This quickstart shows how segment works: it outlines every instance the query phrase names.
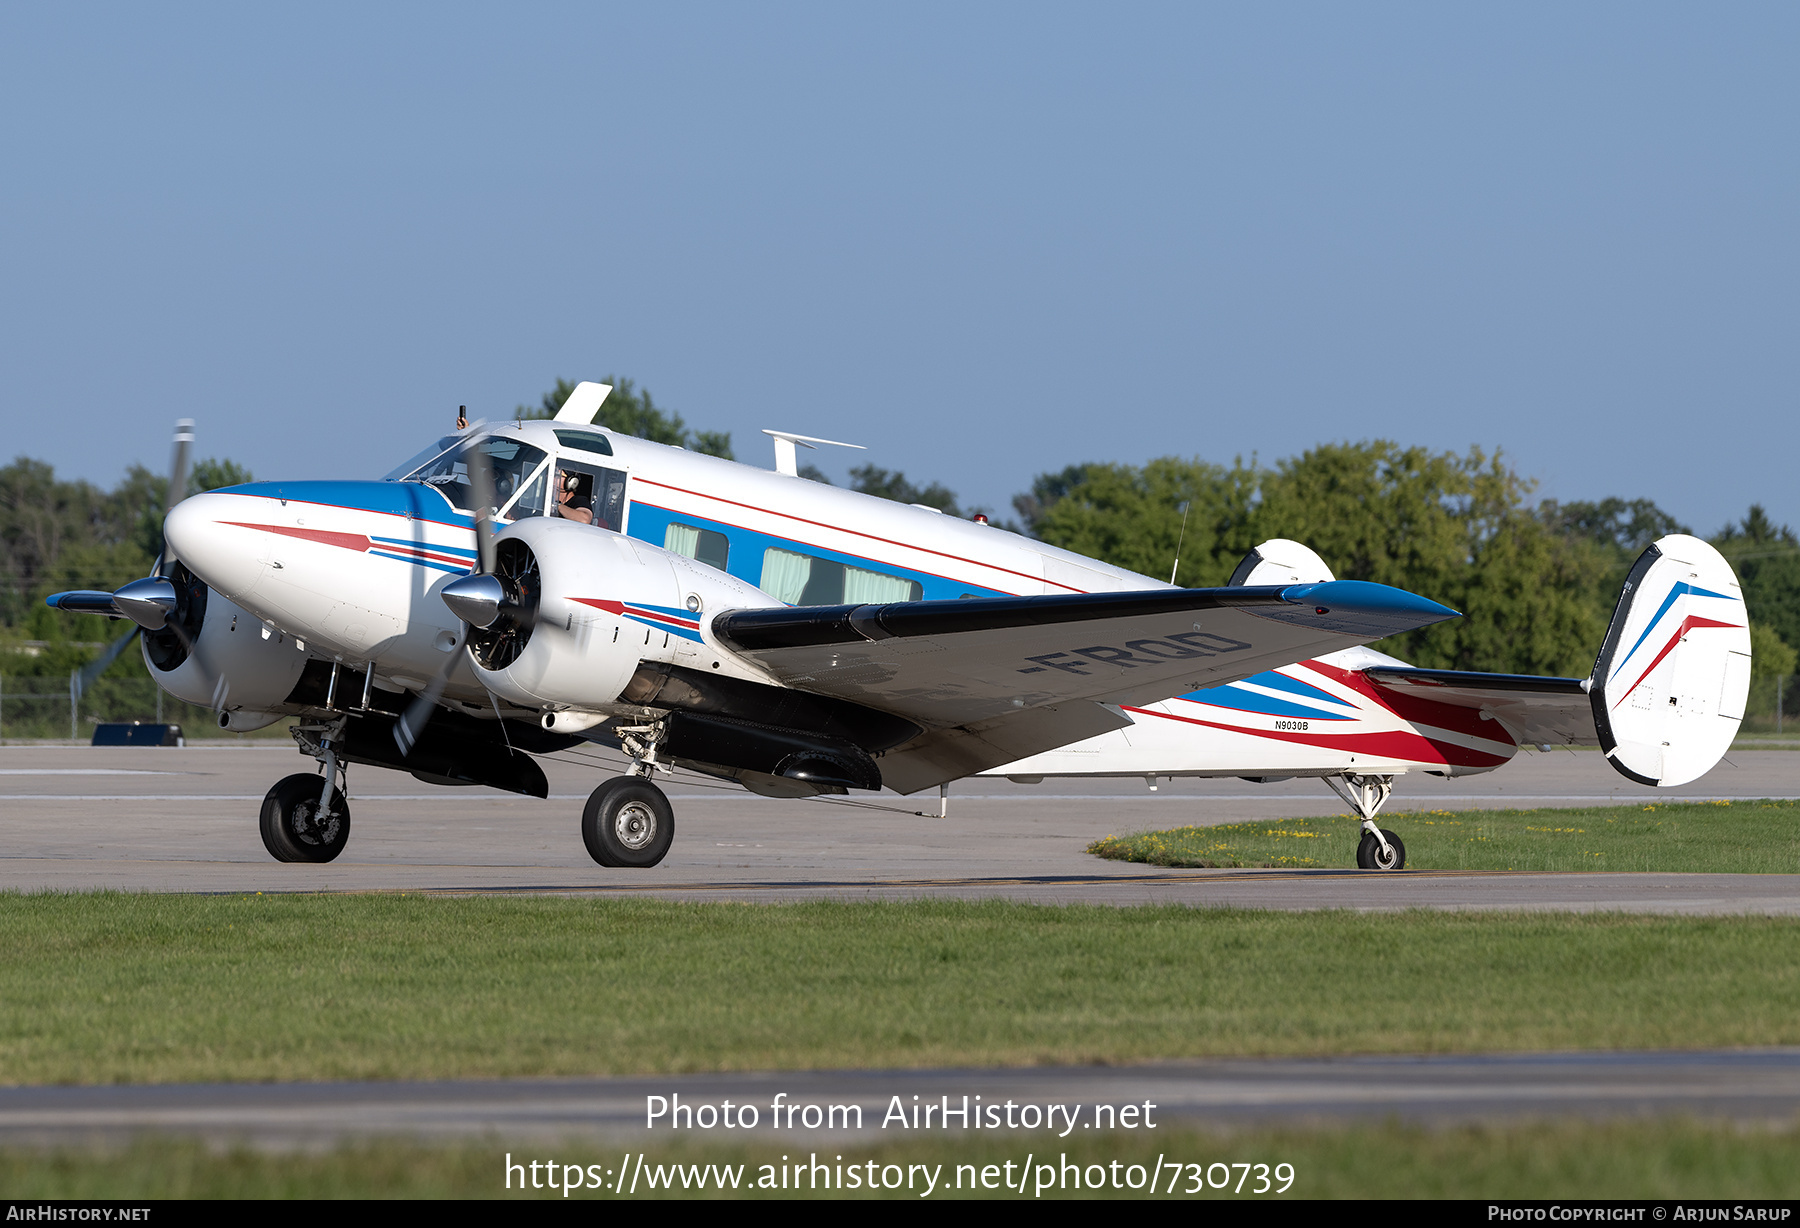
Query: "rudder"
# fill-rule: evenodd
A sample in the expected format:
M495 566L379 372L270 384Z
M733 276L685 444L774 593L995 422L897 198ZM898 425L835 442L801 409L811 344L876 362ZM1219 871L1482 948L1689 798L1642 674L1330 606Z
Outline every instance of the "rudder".
M1666 787L1687 783L1708 772L1730 747L1743 716L1751 663L1747 610L1736 575L1722 555L1705 541L1686 535L1670 535L1649 546L1636 562L1624 586L1590 681L1589 696L1601 747L1618 772L1639 783Z

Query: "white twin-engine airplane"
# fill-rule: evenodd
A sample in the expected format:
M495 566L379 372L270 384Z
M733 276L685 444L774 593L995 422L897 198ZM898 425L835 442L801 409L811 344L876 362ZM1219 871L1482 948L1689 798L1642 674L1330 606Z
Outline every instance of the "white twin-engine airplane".
M533 757L592 739L623 747L632 766L594 791L581 815L583 842L601 866L649 867L663 860L673 837L673 810L652 778L679 765L776 797L890 788L908 794L969 776L1321 776L1363 816L1360 866L1401 869L1405 848L1374 821L1395 776L1417 770L1452 776L1495 769L1523 743L1599 743L1618 771L1645 785L1683 784L1710 769L1736 734L1750 673L1747 617L1735 575L1714 549L1688 536L1666 537L1643 553L1626 584L1591 678L1578 680L1413 669L1362 644L1457 616L1439 603L1383 585L1339 579L1304 545L1274 540L1253 551L1223 589L1181 589L991 527L797 478L793 445L829 442L777 434L777 471L762 470L592 427L609 387L584 382L553 419L474 428L444 437L380 481L257 482L196 495L172 506L157 574L113 592L57 593L51 606L133 619L151 672L170 694L217 709L222 728L246 731L297 715L296 741L323 769L275 783L261 809L261 837L278 861L329 862L345 848L351 820L342 785L348 762L400 769L432 784L480 784L545 798L547 779Z

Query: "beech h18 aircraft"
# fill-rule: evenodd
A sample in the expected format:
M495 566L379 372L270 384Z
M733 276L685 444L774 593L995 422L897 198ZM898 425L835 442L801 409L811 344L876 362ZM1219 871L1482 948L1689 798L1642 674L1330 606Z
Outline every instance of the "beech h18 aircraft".
M1335 580L1319 558L1295 543L1266 542L1221 589L1181 589L988 526L798 478L795 447L831 442L777 432L774 472L594 428L608 386L581 383L553 419L473 427L443 437L379 481L253 482L180 499L183 429L157 572L113 592L59 592L49 605L134 621L150 672L171 695L216 709L221 728L243 732L296 716L295 740L322 770L277 781L261 807L260 835L276 860L326 863L343 852L351 827L344 772L350 762L402 770L435 785L483 785L546 798L548 781L533 757L593 740L622 748L631 767L593 790L579 823L586 849L601 866L650 867L664 859L674 835L673 810L653 779L679 765L769 796L800 797L885 787L908 794L972 775L1321 775L1360 812L1362 866L1401 869L1404 846L1373 822L1395 776L1416 769L1454 775L1499 766L1522 740L1599 741L1619 770L1646 784L1675 784L1709 769L1735 732L1749 670L1747 621L1729 565L1693 538L1668 538L1645 553L1627 584L1593 679L1580 681L1414 670L1360 646L1457 615L1435 601L1379 584Z

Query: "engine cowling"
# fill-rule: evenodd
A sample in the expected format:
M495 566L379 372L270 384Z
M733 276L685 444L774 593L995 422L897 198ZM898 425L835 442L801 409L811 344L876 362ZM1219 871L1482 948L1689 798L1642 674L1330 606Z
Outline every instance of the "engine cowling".
M606 530L556 518L532 518L509 525L496 539L495 574L505 594L493 623L470 634L470 655L483 684L501 698L520 706L550 710L602 711L633 706L623 693L643 662L653 662L704 670L717 676L759 677L709 641L706 630L711 614L726 609L762 608L780 604L759 589L690 559Z
M270 723L296 685L308 657L291 638L267 634L261 621L206 585L179 563L170 578L176 592L176 604L164 628L142 635L145 664L163 689L184 701L229 712L244 712L247 717L228 728L257 728L256 716L268 716L260 724Z

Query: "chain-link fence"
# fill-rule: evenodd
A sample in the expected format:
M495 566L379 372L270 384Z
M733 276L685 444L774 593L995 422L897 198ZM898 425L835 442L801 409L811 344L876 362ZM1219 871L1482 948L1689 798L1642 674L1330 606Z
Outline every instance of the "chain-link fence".
M90 739L97 723L137 721L180 724L187 740L211 736L240 737L217 729L217 712L170 697L148 677L100 678L75 701L72 688L65 678L59 688L53 675L0 676L0 739Z
M1741 727L1743 733L1800 735L1800 674L1781 677L1763 676L1752 680L1746 703L1745 717Z

